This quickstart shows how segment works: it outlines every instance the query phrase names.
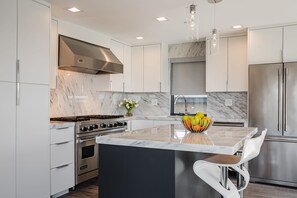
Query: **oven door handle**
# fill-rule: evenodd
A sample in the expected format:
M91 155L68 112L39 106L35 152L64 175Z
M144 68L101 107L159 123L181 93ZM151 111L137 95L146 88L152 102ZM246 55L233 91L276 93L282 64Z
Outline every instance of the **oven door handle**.
M96 139L94 136L93 138L81 139L77 140L80 142L78 143L81 143L94 140Z

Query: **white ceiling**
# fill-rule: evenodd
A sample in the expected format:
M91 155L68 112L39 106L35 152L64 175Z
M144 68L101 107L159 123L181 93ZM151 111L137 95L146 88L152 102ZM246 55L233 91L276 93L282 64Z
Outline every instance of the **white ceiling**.
M194 1L188 0L46 0L52 4L52 10L53 16L100 32L108 35L118 40L134 45L164 42L168 44L186 42L186 28L184 23L186 15L186 11L185 7L194 2L198 5L199 19L199 33L201 38L209 35L213 25L213 4L209 4L206 0L198 0ZM286 23L292 23L297 22L297 16L296 12L297 4L297 0L224 0L216 6L216 16L217 26L222 33L229 33L233 31L232 26L239 24L248 27L262 26ZM66 10L73 6L77 7L83 11L75 14ZM161 23L154 19L160 16L166 16L169 20ZM135 36L143 36L145 40L136 40Z

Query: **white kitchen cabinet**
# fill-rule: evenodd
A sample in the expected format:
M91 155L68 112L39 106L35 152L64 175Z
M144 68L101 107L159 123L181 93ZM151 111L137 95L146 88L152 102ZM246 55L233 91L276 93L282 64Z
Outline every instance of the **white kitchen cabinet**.
M51 39L50 44L50 48L51 52L50 53L51 57L50 74L50 88L52 89L56 89L57 85L58 67L58 21L53 19L51 21L51 33L50 37Z
M143 46L135 46L137 47L132 47L132 60L131 67L132 65L131 79L132 91L135 92L143 92L143 80L144 76L143 63L144 65L143 58L144 54L143 50Z
M131 77L132 70L131 61L132 56L131 53L131 47L126 45L124 45L124 92L132 92Z
M17 108L17 139L16 137L17 145L16 156L17 162L16 166L17 188L17 198L40 197L49 197L50 191L50 157L49 159L50 152L49 143L50 139L49 128L49 85L25 84L20 84L20 102Z
M132 92L168 92L168 81L169 83L168 76L169 71L168 62L168 46L165 44L157 44L155 45L151 45L132 47L132 72L131 76Z
M112 74L110 75L111 91L114 91L123 92L124 86L124 77L125 69L124 70L123 74ZM111 40L110 49L115 55L123 65L123 68L125 68L125 67L124 62L124 46L123 44L113 40Z
M1 42L0 49L1 58L0 75L0 81L16 82L16 50L15 48L17 44L17 39L16 41L17 33L17 1L15 0L4 0L0 2L2 3L2 5L0 9L0 23L1 31L0 44Z
M12 198L16 197L16 186L15 181L16 175L15 171L16 163L15 147L16 143L16 129L15 125L16 121L16 84L8 82L0 82L0 90L1 94L0 103L0 111L1 129L0 134L2 141L0 145L0 154L1 158L0 169L0 197L7 198ZM6 59L5 55L3 58Z
M143 85L144 85L143 91L146 92L161 92L161 46L159 45L146 45L148 46L144 46L143 52L144 50L143 63L144 61L143 68L144 75L143 81L144 81Z
M31 0L22 0L18 2L18 58L20 62L20 83L32 83L49 85L50 73L50 66L49 68L50 60L50 20L51 15L50 8L46 5L41 4Z
M210 55L210 42L211 41L207 40L207 44L206 51L207 49L206 60L206 92L223 92L248 91L248 74L247 51L247 36L236 36L234 37L222 38L220 41L220 53L214 56Z
M100 75L100 80L102 81L101 86L98 91L104 91L125 92L131 92L131 47L129 46L113 40L111 40L110 47L110 49L115 55L123 65L123 74L112 74Z
M156 127L164 125L175 124L181 124L181 122L180 121L172 120L173 121L166 120L162 121L154 120L154 127Z
M206 92L225 92L227 89L227 77L228 57L228 40L227 38L223 38L221 39L220 40L220 44L219 53L216 55L211 55L210 52L210 40L207 40L206 47Z
M245 36L241 36L239 37L230 37L228 40L228 76L227 91L232 92L248 91L248 73L247 52L247 37Z
M1 45L0 50L3 55L2 63L0 69L0 89L2 94L0 103L1 109L0 117L2 121L2 136L3 140L0 151L3 161L1 161L0 197L18 198L37 197L50 197L49 166L49 85L50 58L49 47L50 39L49 35L50 29L50 9L48 4L41 1L24 0L20 1L12 0L4 0L4 6L1 7L1 15L0 23L3 27ZM17 59L20 59L20 72L17 72Z
M297 60L297 52L296 48L297 44L297 25L294 25L290 26L285 26L284 29L284 39L283 60L285 62L296 62Z
M66 191L67 192L69 188L72 188L75 184L75 179L74 174L75 176L74 165L74 152L75 154L74 145L74 127L69 127L65 128L57 128L51 129L50 133L51 139L50 151L51 155L51 160L50 164L51 164L50 170L51 174L51 195L56 195L62 193Z
M283 61L282 49L283 45L283 28L281 27L273 27L275 28L259 29L249 30L248 33L248 63L251 64L258 64L275 63L279 63Z

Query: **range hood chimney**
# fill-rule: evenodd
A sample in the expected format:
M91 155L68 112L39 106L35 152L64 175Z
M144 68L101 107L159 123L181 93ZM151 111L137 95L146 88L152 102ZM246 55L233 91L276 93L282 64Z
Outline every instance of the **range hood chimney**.
M116 56L112 53L110 49L99 46L68 37L61 35L59 37L59 64L58 68L62 70L66 70L71 71L92 74L112 74L123 73L123 65Z

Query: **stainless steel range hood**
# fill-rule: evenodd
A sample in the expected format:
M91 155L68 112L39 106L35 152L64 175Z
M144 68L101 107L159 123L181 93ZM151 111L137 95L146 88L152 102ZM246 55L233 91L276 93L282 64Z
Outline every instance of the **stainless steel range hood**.
M75 39L60 35L59 38L59 69L91 74L112 74L123 73L123 65L116 56L112 53L110 49L102 47Z

